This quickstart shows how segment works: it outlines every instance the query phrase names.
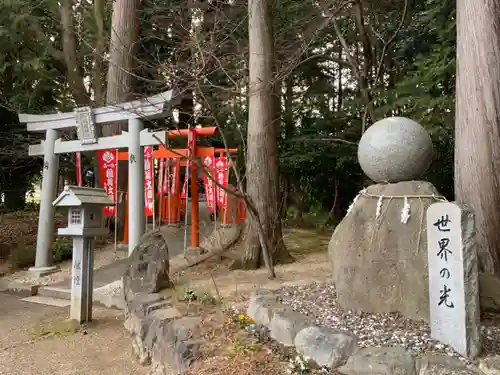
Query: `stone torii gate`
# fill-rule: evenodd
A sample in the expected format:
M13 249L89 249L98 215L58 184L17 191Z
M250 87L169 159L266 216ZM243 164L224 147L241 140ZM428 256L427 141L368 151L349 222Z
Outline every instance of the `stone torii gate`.
M19 122L27 124L27 130L31 132L46 132L45 140L38 144L29 146L29 156L44 156L43 168L35 266L29 271L40 277L54 272L56 268L52 263L51 246L55 223L55 210L52 204L56 197L59 158L59 154L110 149L128 148L129 159L128 178L129 204L129 219L128 223L129 239L128 251L130 255L144 232L144 161L143 146L165 144L167 135L165 131L151 132L143 127L143 119L153 119L169 116L172 105L178 101L174 91L170 90L145 99L94 109L87 107L76 108L73 112L42 115L19 114ZM128 120L128 131L116 136L97 137L96 125ZM58 134L60 130L77 128L79 140L63 141Z

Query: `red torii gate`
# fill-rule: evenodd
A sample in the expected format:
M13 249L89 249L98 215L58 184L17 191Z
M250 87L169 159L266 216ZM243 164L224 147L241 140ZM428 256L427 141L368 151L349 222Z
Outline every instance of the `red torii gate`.
M153 159L180 159L184 158L188 159L201 158L208 156L214 157L218 155L222 156L228 153L236 153L239 149L229 149L209 147L196 147L196 139L200 136L215 136L218 132L217 127L208 127L204 128L198 128L171 130L167 132L168 138L184 137L188 137L188 148L184 149L167 149L161 145L158 150L153 151L152 155ZM189 167L191 181L190 185L191 205L191 247L199 247L199 210L198 187L198 167L196 163L191 160L180 161L181 166ZM160 216L161 220L167 217L170 219L174 218L174 223L180 221L181 207L184 206L180 197L180 189L177 189L177 193L173 197L169 193L165 199L160 199ZM243 202L237 202L237 221L244 220L245 211ZM222 224L231 223L230 214L229 200L227 200L227 205L225 211L222 216ZM118 152L118 160L128 160L128 152ZM124 242L128 243L128 231L125 229L124 238ZM180 174L173 183L180 187ZM125 220L128 221L128 213L127 211ZM217 203L215 203L215 209L217 209ZM168 212L164 209L168 206ZM126 222L125 228L129 228Z

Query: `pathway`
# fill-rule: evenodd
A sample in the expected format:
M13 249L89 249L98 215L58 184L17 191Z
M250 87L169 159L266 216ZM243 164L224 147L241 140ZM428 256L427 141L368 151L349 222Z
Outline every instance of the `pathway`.
M123 375L147 375L147 369L137 364L131 354L130 343L130 338L122 327L123 321L121 312L98 307L94 308L94 322L86 329L86 334L80 333L69 334L65 336L54 336L41 337L33 336L30 331L46 327L48 323L61 324L67 317L69 313L67 308L62 308L29 303L21 301L15 296L0 293L0 375L100 375L104 374Z
M171 259L179 255L183 254L185 235L189 246L191 232L191 228L189 225L186 230L184 226L177 227L167 226L162 226L160 230L164 237L169 249L169 255ZM103 287L121 279L124 273L128 259L124 258L94 270L94 289ZM39 294L43 296L48 296L57 298L70 299L71 281L70 275L62 281L46 286L40 287ZM200 241L203 241L214 229L213 223L201 221L200 226ZM107 295L102 296L94 295L94 300L103 303L107 306L120 306L116 305L122 299L110 300ZM122 251L127 251L125 247Z

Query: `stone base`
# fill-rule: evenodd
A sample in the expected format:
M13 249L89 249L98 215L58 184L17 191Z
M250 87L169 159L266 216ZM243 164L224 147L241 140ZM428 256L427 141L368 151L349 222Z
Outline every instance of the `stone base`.
M32 267L28 269L30 276L33 276L39 278L49 275L58 271L59 271L59 267L54 265L55 266L41 267Z
M202 254L206 253L206 250L200 247L189 247L185 250L184 255L184 257L187 258L191 258L202 255Z

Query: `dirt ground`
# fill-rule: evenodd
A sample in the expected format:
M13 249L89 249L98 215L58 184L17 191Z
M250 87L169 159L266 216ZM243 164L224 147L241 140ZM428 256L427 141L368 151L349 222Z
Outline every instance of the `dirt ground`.
M189 269L176 276L173 282L181 289L187 288L206 291L214 295L219 294L224 298L231 300L236 300L247 297L251 292L260 288L277 289L282 286L308 284L314 282L323 282L328 280L331 275L328 259L327 248L330 236L326 235L320 235L312 231L297 229L287 229L284 234L284 240L288 249L296 261L290 264L276 266L276 279L269 280L267 272L264 268L255 271L229 270L228 265L230 261L220 263L214 260Z
M147 375L148 369L137 364L131 353L131 339L123 328L123 312L94 307L94 322L83 332L73 332L63 323L69 315L68 309L23 302L16 296L0 294L0 375L98 375L109 373L116 375ZM237 330L226 312L229 306L244 309L244 302L251 291L262 287L274 289L284 285L293 285L327 280L330 276L326 250L329 236L321 236L311 232L293 229L285 232L285 243L298 262L276 267L277 278L269 281L266 270L248 271L229 271L227 265L214 262L203 264L185 271L175 278L176 290L164 292L172 297L172 293L181 294L187 288L194 289L198 295L205 292L215 297L220 296L223 300L203 313L205 306L198 307L207 325L206 337L212 344L209 351L204 353L201 365L194 369L194 374L227 375L236 373L240 375L263 373L270 375L280 375L285 373L283 361L267 347L256 346L246 341L245 335Z
M119 311L100 308L94 308L94 315L95 321L84 331L73 333L64 322L69 314L68 308L59 308L20 301L18 297L0 293L0 375L100 375L108 373L115 375L147 375L147 369L136 363L131 354L131 342L130 338L123 328L123 314Z

